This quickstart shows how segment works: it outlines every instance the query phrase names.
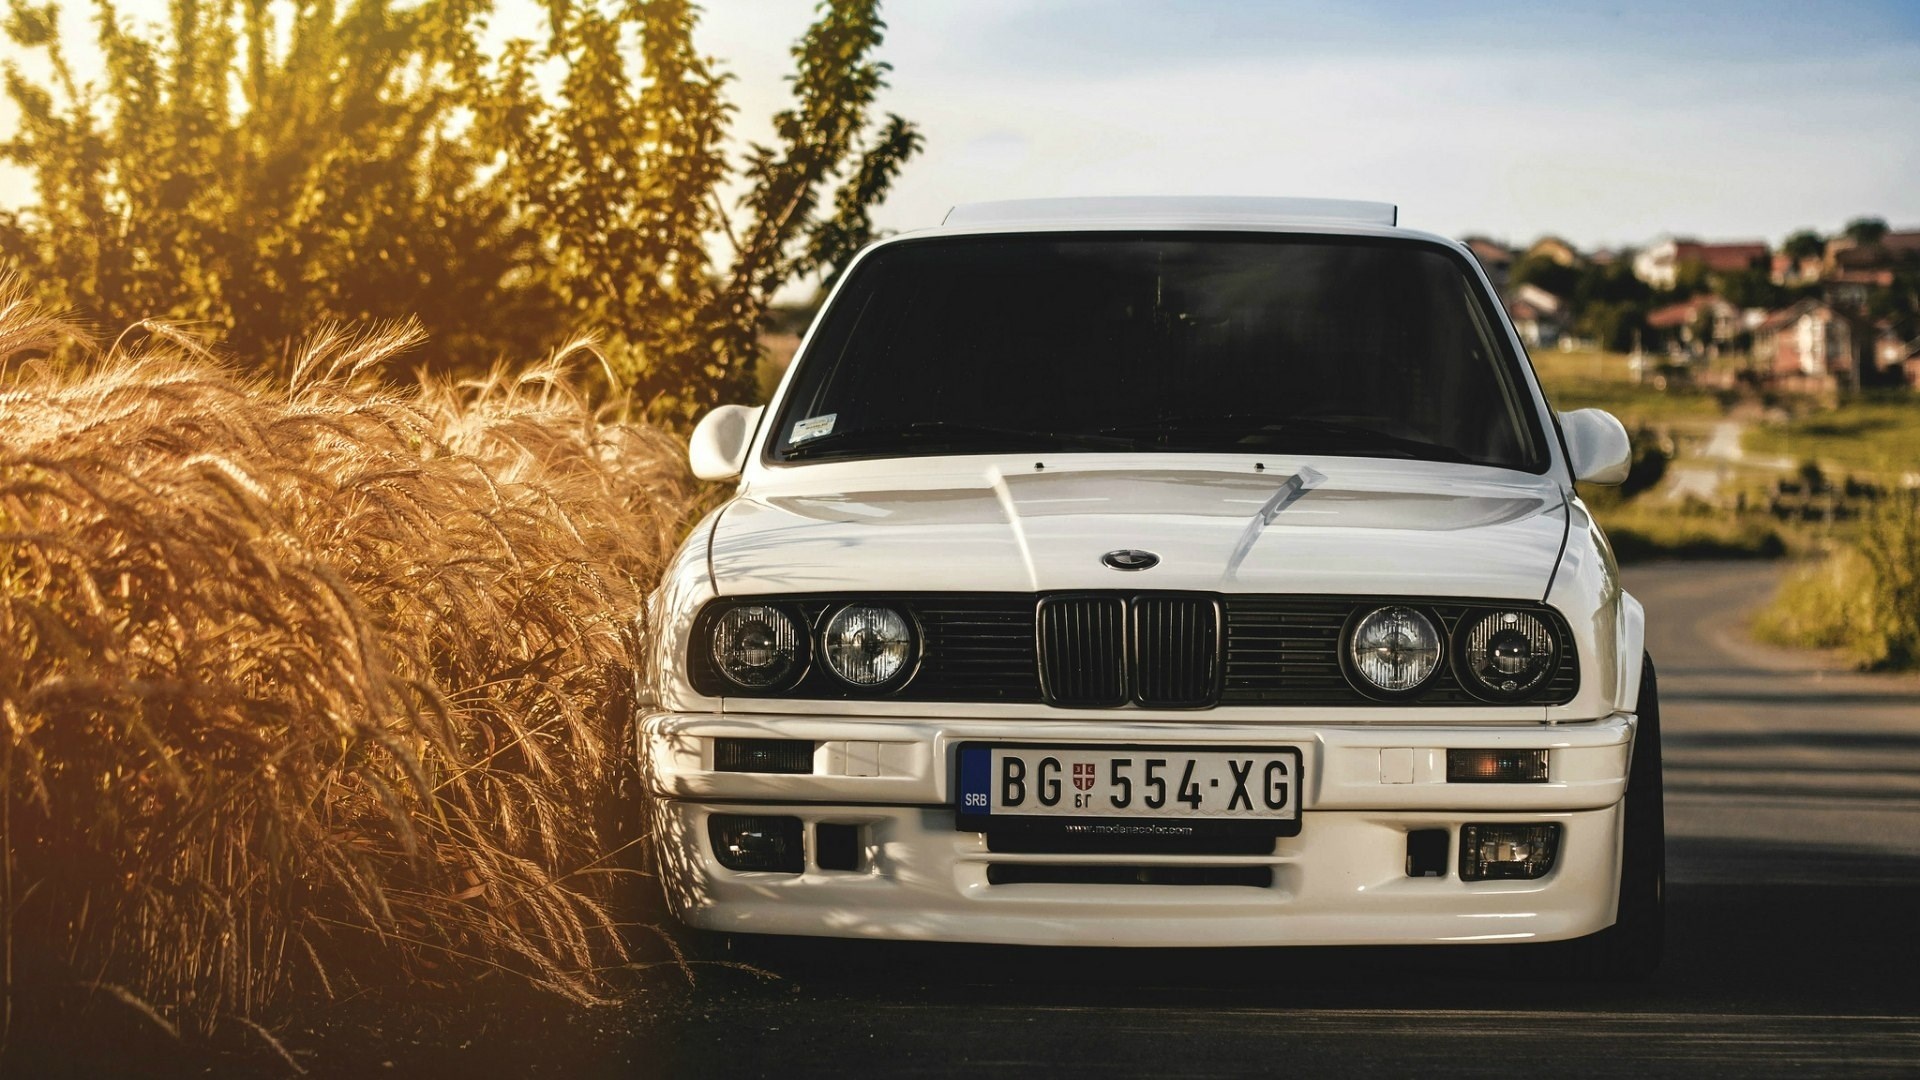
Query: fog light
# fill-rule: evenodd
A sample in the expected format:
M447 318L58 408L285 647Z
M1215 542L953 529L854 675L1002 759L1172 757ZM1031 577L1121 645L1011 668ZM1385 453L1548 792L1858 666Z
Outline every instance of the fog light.
M1548 750L1448 749L1447 754L1447 782L1459 783L1545 783L1548 779Z
M815 743L804 740L729 738L722 737L715 740L714 767L716 771L753 773L812 774Z
M1556 854L1560 830L1559 824L1467 824L1462 827L1458 875L1464 881L1540 878L1551 870Z
M804 862L801 822L797 817L717 814L709 818L709 833L714 855L725 868L740 871L767 871L797 874L803 871Z

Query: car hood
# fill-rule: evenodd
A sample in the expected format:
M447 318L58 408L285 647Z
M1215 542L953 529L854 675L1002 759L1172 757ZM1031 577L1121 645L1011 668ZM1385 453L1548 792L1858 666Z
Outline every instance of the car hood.
M1261 593L1389 595L1540 599L1547 588L1568 528L1565 495L1551 478L1477 466L1361 459L1220 466L1108 463L1062 465L976 459L926 459L863 469L846 464L791 469L789 476L745 492L725 509L710 537L710 570L721 595L855 591L1033 591L1126 588ZM1103 564L1102 555L1122 548L1152 552L1160 561L1149 569L1122 572Z

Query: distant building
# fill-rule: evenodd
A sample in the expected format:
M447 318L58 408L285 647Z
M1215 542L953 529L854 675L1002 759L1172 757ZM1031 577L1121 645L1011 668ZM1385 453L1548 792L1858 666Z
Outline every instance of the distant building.
M1531 284L1521 284L1507 301L1507 311L1516 331L1527 345L1533 348L1550 347L1557 343L1567 329L1567 314L1565 301L1549 292Z
M1711 355L1730 345L1747 329L1740 309L1718 296L1704 295L1652 311L1647 318L1648 328L1665 344L1669 353L1691 357L1701 357Z
M1824 271L1824 258L1820 256L1810 256L1796 259L1784 251L1775 253L1771 260L1771 279L1774 285L1789 286L1819 281Z
M1768 268L1771 254L1767 244L1761 241L1710 244L1688 239L1668 238L1639 252L1634 259L1634 274L1656 289L1674 289L1680 268L1687 263L1698 263L1711 272L1726 273Z
M1883 320L1877 324L1873 352L1876 383L1887 386L1902 385L1910 389L1920 389L1920 338L1904 339L1891 321Z
M1863 244L1843 234L1828 241L1825 254L1826 267L1834 271L1890 268L1906 263L1920 262L1920 229L1885 233L1879 241Z
M1482 236L1469 236L1462 241L1483 268L1495 288L1504 294L1508 285L1510 271L1515 258L1515 251L1506 245Z
M1863 320L1824 300L1807 299L1769 315L1755 331L1753 355L1772 379L1791 388L1807 390L1850 390L1860 388L1863 371L1870 382L1875 371L1874 329Z
M1548 259L1562 266L1577 266L1583 261L1581 254L1572 244L1557 236L1547 235L1536 240L1524 253L1524 257L1529 259L1540 258Z

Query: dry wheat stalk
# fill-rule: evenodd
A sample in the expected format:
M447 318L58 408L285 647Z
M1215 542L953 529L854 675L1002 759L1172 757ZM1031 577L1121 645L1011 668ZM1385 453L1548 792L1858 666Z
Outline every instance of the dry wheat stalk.
M222 1015L257 1016L300 995L391 979L453 980L504 968L583 1001L601 990L592 971L625 952L608 912L610 877L578 873L619 841L594 819L621 767L627 674L638 655L631 618L679 533L694 493L672 438L589 409L558 362L468 385L391 386L373 375L418 336L408 327L318 331L285 386L242 375L175 333L134 334L77 371L34 361L35 352L74 335L6 288L0 294L0 782L4 783L9 990L34 971L122 986L176 1025L204 1030Z

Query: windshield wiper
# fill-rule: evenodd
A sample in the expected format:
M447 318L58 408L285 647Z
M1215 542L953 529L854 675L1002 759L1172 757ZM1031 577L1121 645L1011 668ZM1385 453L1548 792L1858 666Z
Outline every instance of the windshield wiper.
M1159 436L1162 445L1170 435L1222 449L1247 449L1248 441L1257 439L1264 448L1297 452L1341 453L1362 456L1390 456L1471 464L1474 460L1453 447L1384 432L1362 425L1310 417L1275 418L1270 415L1242 413L1213 413L1181 415L1101 429L1101 434L1140 437ZM1192 440L1192 436L1216 435L1214 439Z
M915 422L897 427L853 429L822 434L784 448L782 458L789 460L840 452L857 452L896 443L950 442L959 447L1001 444L1007 452L1025 452L1031 450L1085 449L1131 450L1139 448L1139 440L1111 435L1029 430L956 422L931 420Z

